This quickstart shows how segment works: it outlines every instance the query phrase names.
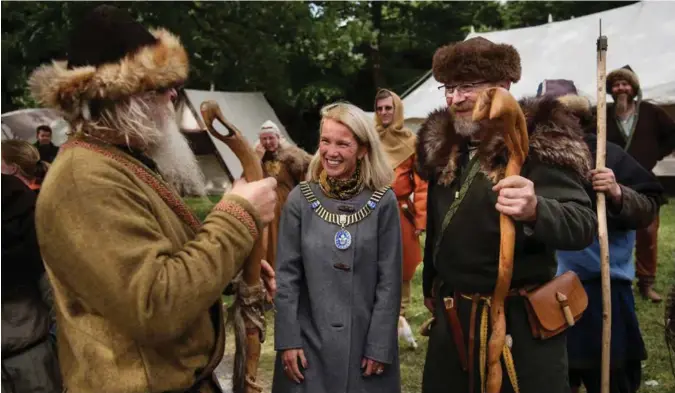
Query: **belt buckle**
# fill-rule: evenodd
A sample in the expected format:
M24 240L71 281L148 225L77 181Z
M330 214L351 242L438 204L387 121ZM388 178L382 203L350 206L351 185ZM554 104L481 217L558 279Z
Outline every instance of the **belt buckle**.
M454 298L452 297L444 297L443 299L444 305L446 310L454 308Z

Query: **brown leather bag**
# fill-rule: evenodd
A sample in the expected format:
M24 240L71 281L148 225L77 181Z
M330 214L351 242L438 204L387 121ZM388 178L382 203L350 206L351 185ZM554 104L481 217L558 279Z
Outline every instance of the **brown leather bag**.
M580 319L588 304L587 295L576 273L568 271L542 286L530 292L521 291L521 295L526 298L529 320L534 338L547 339L557 335L576 323Z

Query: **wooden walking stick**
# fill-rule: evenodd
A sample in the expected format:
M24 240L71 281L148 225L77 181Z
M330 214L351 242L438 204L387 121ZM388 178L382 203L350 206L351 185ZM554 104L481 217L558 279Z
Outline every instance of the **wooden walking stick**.
M267 227L263 231L263 236L259 236L255 243L252 251L244 265L242 281L237 285L236 299L231 310L234 316L236 350L233 377L233 392L238 393L247 393L262 392L262 387L256 382L258 365L261 351L261 344L265 338L264 297L265 299L264 287L261 282L261 260L265 255L265 249L263 241ZM241 132L223 116L218 104L214 101L205 101L199 107L208 131L216 138L226 144L234 153L241 162L243 169L243 176L247 182L257 181L263 179L263 173L260 161L254 150L246 140ZM216 119L230 131L227 135L223 135L214 128L213 123Z
M491 315L492 331L488 345L488 358L487 393L499 393L502 382L502 371L500 359L504 349L506 332L504 302L510 288L513 269L513 263L515 244L515 228L513 220L504 214L500 214L500 248L498 274L497 281L491 303ZM502 131L505 144L508 150L509 156L505 172L505 177L519 175L528 152L529 142L525 116L520 106L513 96L506 90L502 88L490 88L480 94L472 115L474 121L501 119L504 127Z
M608 235L606 211L606 195L602 192L597 192L597 201L598 234L600 247L601 265L601 281L603 309L601 373L601 393L609 393L610 369L610 359L611 353L610 349L611 335L611 292L609 258ZM600 20L600 33L597 43L597 139L596 168L604 168L606 159L606 53L608 44L607 37L602 35L601 22Z

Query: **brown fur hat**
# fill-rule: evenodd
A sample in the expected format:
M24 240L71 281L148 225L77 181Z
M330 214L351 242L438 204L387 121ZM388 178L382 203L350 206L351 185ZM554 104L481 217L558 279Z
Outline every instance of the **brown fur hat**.
M521 62L519 54L513 46L505 44L496 44L482 37L475 37L464 41L444 46L438 49L434 55L432 67L434 78L440 82L448 85L485 80L491 82L505 81L518 82L521 76Z
M118 100L144 92L172 87L182 84L187 79L189 66L188 56L178 37L163 29L148 30L138 23L125 11L105 5L95 8L72 35L67 61L54 61L50 64L42 65L33 72L29 79L29 87L34 98L41 104L61 111L70 118L81 116L83 104L95 100Z
M633 88L635 94L637 95L640 89L640 85L638 77L636 73L632 69L628 64L623 67L615 70L609 73L606 78L606 84L607 94L611 94L612 87L615 82L619 80L626 80Z

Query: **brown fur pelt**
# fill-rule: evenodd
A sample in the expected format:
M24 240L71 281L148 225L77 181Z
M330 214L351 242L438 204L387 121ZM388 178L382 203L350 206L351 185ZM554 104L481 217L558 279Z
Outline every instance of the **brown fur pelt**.
M300 181L304 180L310 162L313 157L302 149L294 145L290 145L281 151L278 155L277 159L287 168L293 179Z
M450 85L463 82L469 82L485 80L494 82L501 81L519 82L521 75L521 62L519 54L513 46L505 44L495 44L482 37L476 37L468 40L440 47L434 54L432 67L433 75L439 82Z
M582 131L578 122L567 108L554 98L529 98L519 102L526 117L530 144L528 160L536 160L548 165L567 168L572 170L582 177L586 177L590 169L591 155L586 144L582 138ZM430 114L420 128L417 149L417 165L420 175L427 180L435 177L439 184L449 185L455 178L461 147L467 140L455 132L451 112L446 108L440 108ZM508 156L501 131L492 128L502 127L499 123L482 122L480 132L487 136L482 140L477 152L479 158L481 171L495 183L503 178Z
M143 92L174 86L182 83L187 79L189 66L188 56L178 37L163 29L150 30L158 41L155 45L145 47L115 63L105 64L98 67L85 66L68 69L66 62L56 62L44 65L35 70L29 79L29 84L33 97L42 105L59 110L70 119L80 117L83 102L94 100L119 100Z

